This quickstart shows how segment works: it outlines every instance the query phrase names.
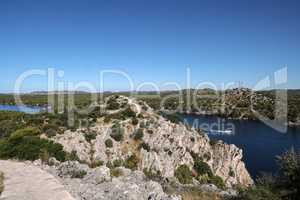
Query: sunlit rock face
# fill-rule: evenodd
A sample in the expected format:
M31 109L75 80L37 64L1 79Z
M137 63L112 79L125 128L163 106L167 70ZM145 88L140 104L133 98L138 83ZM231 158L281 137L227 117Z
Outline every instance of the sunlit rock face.
M88 163L102 162L105 164L112 163L116 160L120 160L125 161L130 155L136 155L138 159L137 169L141 171L146 170L158 173L163 177L174 177L174 172L178 166L185 164L192 169L194 162L192 153L199 155L211 168L214 175L220 176L224 181L228 187L236 185L248 186L254 184L242 160L242 150L233 145L226 144L220 141L212 146L208 137L204 134L193 129L189 128L182 124L176 124L155 113L150 107L143 102L130 98L119 96L114 98L113 103L118 102L115 109L106 111L107 115L98 119L94 126L88 129L80 129L74 132L68 131L61 135L56 136L52 139L63 145L65 150L69 152L76 151L79 158ZM122 138L119 142L112 138L112 133L116 130L116 126L121 129ZM95 133L95 138L88 142L85 139L84 135L90 132ZM123 111L129 108L133 112L126 115ZM112 146L107 147L106 142L108 139L112 141ZM103 108L108 107L108 103L112 103L107 99L105 104L101 106ZM141 136L136 139L137 131ZM106 119L108 115L112 118L108 120ZM132 117L133 113L137 117Z

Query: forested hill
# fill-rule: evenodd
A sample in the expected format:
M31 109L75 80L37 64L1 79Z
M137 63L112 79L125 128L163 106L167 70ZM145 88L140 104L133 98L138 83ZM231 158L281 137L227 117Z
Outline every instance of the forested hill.
M146 91L133 93L133 96L139 99L146 101L150 106L156 110L169 110L199 114L214 115L225 117L240 119L256 119L251 109L252 108L258 112L271 119L274 118L274 111L276 99L275 96L275 90L263 91L255 91L245 88L237 88L224 91L217 91L210 89L205 89L197 90L193 89L189 90L171 91L163 91L159 93L152 91ZM89 105L96 100L90 98L92 94L83 92L74 92L72 93L64 92L62 93L38 93L22 94L21 98L25 104L32 105L39 105L43 106L48 105L48 96L46 95L54 96L55 101L55 105L51 105L56 107L58 103L58 95L62 95L66 105L69 97L73 95L77 107L84 107ZM288 119L291 125L300 125L300 90L288 90ZM16 104L12 94L0 94L0 104ZM111 92L102 93L104 97L114 94L129 96L132 93L126 92L115 93ZM94 94L97 98L99 104L101 94ZM164 103L161 105L162 99Z

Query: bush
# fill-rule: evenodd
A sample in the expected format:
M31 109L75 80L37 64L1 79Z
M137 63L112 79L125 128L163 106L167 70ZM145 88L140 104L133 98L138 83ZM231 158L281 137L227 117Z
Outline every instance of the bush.
M89 132L91 133L85 133L84 136L86 140L86 141L90 143L92 139L93 140L96 139L97 134L95 133Z
M122 114L125 118L136 117L136 113L129 107L126 108L126 109L122 111Z
M123 160L119 159L115 159L117 160L114 160L112 165L113 165L114 168L119 167L121 167L123 164Z
M95 168L103 165L105 163L103 161L99 160L95 161L92 161L89 165L90 168Z
M104 122L107 123L109 123L111 119L111 116L110 115L106 115L104 118Z
M181 184L191 184L192 182L193 176L191 171L187 165L182 165L178 167L175 171L175 176Z
M138 157L134 154L133 155L127 158L124 163L124 167L125 167L132 170L136 170L138 166L139 161Z
M7 120L2 120L4 121L0 121L0 138L7 137L9 137L11 133L12 133L17 130L17 129L22 128L22 124L18 123L17 121Z
M235 174L232 168L230 166L230 170L228 175L231 177L235 177Z
M240 192L238 196L237 198L236 196L236 200L280 200L281 198L270 190L269 188L261 187L252 187L248 189Z
M207 174L208 176L212 176L212 172L210 166L206 163L202 161L202 159L197 156L194 159L194 164L193 168L194 168L198 175L203 175Z
M115 110L119 109L120 105L119 104L116 100L115 98L111 97L107 102L107 107L106 108L110 110Z
M221 189L225 189L226 187L226 186L222 178L218 176L210 176L208 182L209 183L216 185L217 187Z
M26 127L28 128L20 129L11 134L10 138L9 138L11 141L20 139L26 136L36 136L40 134L41 133L39 129L34 127Z
M113 146L113 141L111 139L107 139L105 142L106 147L108 148L112 148Z
M46 152L49 157L54 157L60 161L65 161L66 154L63 150L63 146L59 144L54 143L51 141L34 136L40 133L38 129L30 128L19 130L14 133L8 138L0 140L0 158L7 159L14 158L22 160L34 160L39 159L42 154Z
M78 170L75 170L70 172L71 178L80 178L80 179L84 178L84 176L88 173L86 171L82 170L76 171Z
M133 118L132 120L132 124L135 125L137 125L139 121L137 118Z
M150 152L150 146L146 143L144 142L139 145L140 150L141 148L147 151L148 152Z
M124 130L119 124L115 124L112 128L112 133L110 135L115 141L119 141L123 140Z
M66 153L66 160L73 161L80 161L79 157L77 156L77 152L74 150L72 150L71 153Z
M135 131L134 135L133 139L134 137L134 140L141 140L142 139L144 135L143 131L145 131L143 129L139 128L139 129Z
M57 132L57 131L53 129L49 129L45 131L46 136L50 138L56 136Z
M144 169L143 172L148 179L151 180L159 182L162 178L160 173L159 171L157 172L156 173L151 171L152 170Z
M122 170L117 168L112 168L114 169L110 169L110 173L112 177L118 177L123 175Z

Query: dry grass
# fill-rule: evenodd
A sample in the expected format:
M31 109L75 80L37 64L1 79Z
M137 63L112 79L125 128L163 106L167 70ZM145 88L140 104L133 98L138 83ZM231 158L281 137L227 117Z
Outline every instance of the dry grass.
M4 187L4 175L1 171L0 173L0 195L3 191Z

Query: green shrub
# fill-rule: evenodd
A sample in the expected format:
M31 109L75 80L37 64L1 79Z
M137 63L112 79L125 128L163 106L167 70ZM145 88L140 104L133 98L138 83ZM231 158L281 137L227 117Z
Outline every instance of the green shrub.
M2 120L4 121L0 121L0 138L7 137L11 136L10 135L10 134L19 129L22 128L23 124L22 124L17 121L7 120Z
M42 163L48 164L49 162L50 156L47 150L48 149L42 149L40 153L40 156L39 156L41 160Z
M118 177L123 175L123 174L122 170L117 168L112 168L114 169L110 169L110 173L112 177Z
M125 118L136 117L136 113L129 107L126 108L126 109L122 111L122 114Z
M237 200L280 200L281 198L276 194L269 189L269 188L259 186L257 187L251 187L248 189L241 191L240 192L238 196L238 197L234 198Z
M143 169L143 172L148 179L151 180L159 182L162 178L160 173L159 171L157 172L152 172L152 171L147 169Z
M193 176L191 171L187 165L182 165L178 167L175 171L175 176L181 184L191 184L192 182Z
M84 136L86 140L86 141L90 143L92 141L90 140L95 140L97 135L96 133L91 132L89 133L85 133Z
M140 128L136 130L133 136L134 140L141 140L143 138L144 134L143 131L144 133L144 129Z
M106 167L111 169L115 167L113 165L109 160L106 164Z
M140 124L140 128L146 128L146 124L145 121L141 121Z
M206 152L203 156L204 160L205 158L208 162L211 158L211 154L207 152L207 154Z
M127 158L124 163L124 167L125 167L132 170L136 170L138 166L139 161L138 157L134 154L133 155Z
M115 124L112 128L112 133L110 135L115 141L119 141L123 140L124 130L119 124Z
M66 160L73 161L80 161L79 156L78 158L76 150L72 150L71 153L66 153Z
M144 142L142 142L139 146L140 150L141 148L147 151L148 152L150 152L150 148L151 149L149 145L150 144L148 144Z
M110 115L106 115L104 118L104 122L107 123L109 123L111 120L111 116Z
M113 166L114 168L123 166L123 162L124 164L123 160L119 159L117 159L113 161Z
M210 176L208 182L209 183L216 185L217 187L221 189L225 189L226 187L226 186L222 178L218 176Z
M34 160L39 159L42 154L46 151L49 157L54 157L60 161L65 161L66 154L63 150L63 146L59 144L54 143L51 141L34 136L40 133L38 129L32 128L28 128L26 129L19 130L14 133L8 138L0 140L0 158L7 159L14 158L22 160Z
M47 129L45 132L46 136L50 138L56 136L57 132L56 130L52 129Z
M115 110L119 109L120 105L119 104L116 100L116 99L111 97L108 101L107 103L107 107L106 108L110 110Z
M12 141L13 140L18 140L26 136L36 136L40 134L41 133L39 129L34 127L26 127L28 128L20 129L11 134L10 138L8 138Z
M231 177L235 177L235 174L232 168L230 166L230 170L228 175Z
M133 119L132 117L132 123L133 125L137 125L139 121L138 119L134 117Z
M105 142L106 147L108 148L112 148L113 146L113 141L111 139L107 139Z
M206 175L212 176L212 172L210 167L207 163L203 162L201 158L197 156L195 157L194 158L194 164L193 168L194 168L198 175L203 175L208 174Z
M78 170L75 170L70 172L71 178L80 178L80 179L84 178L84 176L88 173L86 171L82 170L76 171Z
M103 165L105 163L103 161L99 160L95 161L93 161L89 164L90 168L95 168Z

